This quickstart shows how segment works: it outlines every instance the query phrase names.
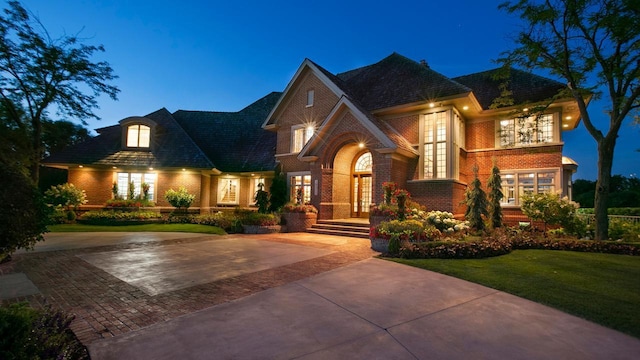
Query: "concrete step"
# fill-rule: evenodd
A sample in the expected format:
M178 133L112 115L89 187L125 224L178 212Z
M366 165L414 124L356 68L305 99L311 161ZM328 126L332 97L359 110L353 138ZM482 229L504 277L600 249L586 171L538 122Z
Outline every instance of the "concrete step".
M306 231L310 233L352 237L363 238L368 238L369 234L369 226L367 223L342 221L320 220Z

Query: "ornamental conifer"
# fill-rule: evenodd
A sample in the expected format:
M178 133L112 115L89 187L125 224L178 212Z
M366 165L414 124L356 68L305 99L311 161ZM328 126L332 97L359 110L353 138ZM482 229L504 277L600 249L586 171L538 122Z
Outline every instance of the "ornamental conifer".
M465 202L467 206L465 214L465 218L469 223L470 227L480 231L485 228L482 216L488 217L487 205L488 205L487 197L485 191L481 188L481 183L478 177L478 167L476 164L473 168L474 175L474 179L468 187L465 193Z
M487 186L489 190L488 196L489 202L488 206L490 223L493 228L497 228L502 226L502 215L501 200L505 197L502 191L500 171L496 164L494 163L491 174L488 180Z

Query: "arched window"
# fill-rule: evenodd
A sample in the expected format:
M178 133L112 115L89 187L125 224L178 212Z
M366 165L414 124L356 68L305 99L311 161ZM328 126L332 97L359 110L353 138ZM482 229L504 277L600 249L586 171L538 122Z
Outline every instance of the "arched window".
M371 172L372 170L372 157L370 152L366 152L361 155L356 161L354 167L354 172Z
M131 147L148 148L150 145L150 127L143 125L137 124L128 126L127 135L127 147Z

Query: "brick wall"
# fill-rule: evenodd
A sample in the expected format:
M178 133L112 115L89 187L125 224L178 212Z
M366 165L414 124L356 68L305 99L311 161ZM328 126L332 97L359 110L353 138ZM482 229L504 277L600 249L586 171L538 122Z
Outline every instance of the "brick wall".
M73 184L80 189L85 190L88 202L87 205L104 205L108 200L112 198L112 188L114 180L113 170L105 171L90 169L69 169L68 174L68 182Z
M194 194L196 196L194 202L192 203L192 207L200 207L201 201L201 177L200 173L185 171L181 171L177 172L158 172L156 188L156 206L168 207L172 206L164 199L165 192L171 188L176 191L181 187L185 187L190 194Z

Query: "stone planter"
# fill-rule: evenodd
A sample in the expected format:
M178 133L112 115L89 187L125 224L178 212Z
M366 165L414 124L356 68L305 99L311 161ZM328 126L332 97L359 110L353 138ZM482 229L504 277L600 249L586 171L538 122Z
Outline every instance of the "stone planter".
M376 251L384 253L386 253L388 249L389 241L388 239L378 238L370 238L371 244L371 248Z
M384 221L388 221L391 219L387 216L381 215L370 215L369 217L369 221L370 227L374 227L378 225L382 222Z
M255 225L242 225L243 229L243 233L248 234L263 234L276 233L280 232L282 226L278 225L265 226Z
M317 222L317 214L309 212L304 213L300 212L290 212L286 213L282 213L282 218L285 219L287 232L303 232L305 231Z

